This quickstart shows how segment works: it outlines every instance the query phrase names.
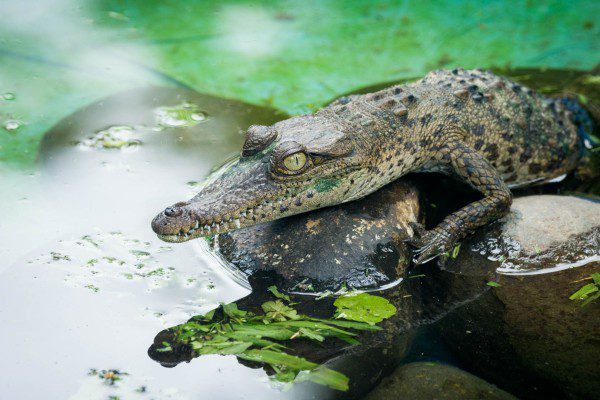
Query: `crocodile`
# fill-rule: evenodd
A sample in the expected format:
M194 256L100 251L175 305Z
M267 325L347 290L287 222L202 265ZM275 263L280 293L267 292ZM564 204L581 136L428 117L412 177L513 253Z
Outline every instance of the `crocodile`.
M240 156L225 165L208 179L198 194L190 200L169 206L152 220L152 227L161 239L170 242L181 242L203 236L209 236L361 198L410 172L436 172L452 175L480 192L481 198L450 214L434 228L427 230L416 221L411 224L415 263L423 263L453 249L456 244L474 230L506 215L512 203L512 189L561 179L576 169L587 148L581 120L586 111L571 99L546 97L529 88L487 71L458 69L432 71L417 82L392 86L374 93L344 96L312 114L297 116L278 122L271 126L249 126Z

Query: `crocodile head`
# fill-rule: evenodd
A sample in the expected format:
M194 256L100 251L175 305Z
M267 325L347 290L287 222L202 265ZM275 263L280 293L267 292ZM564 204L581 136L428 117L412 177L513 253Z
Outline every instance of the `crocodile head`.
M199 237L222 233L356 199L365 194L365 175L369 173L370 147L357 143L356 135L344 131L327 120L316 115L306 115L279 122L272 126L252 126L248 129L240 157L226 164L208 179L200 192L189 201L176 203L157 215L152 222L152 227L161 239L170 242L180 242Z

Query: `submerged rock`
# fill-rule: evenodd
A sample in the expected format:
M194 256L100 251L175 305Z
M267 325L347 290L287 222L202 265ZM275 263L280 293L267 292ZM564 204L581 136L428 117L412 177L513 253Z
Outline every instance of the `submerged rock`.
M517 400L515 397L491 384L469 373L448 365L428 362L415 362L400 367L382 381L380 385L365 397L365 400L390 400L394 399L427 400L461 400L465 399L474 400Z
M62 171L68 162L68 168L96 169L99 163L105 166L127 164L127 169L160 167L178 170L175 177L184 175L190 164L195 165L194 175L196 180L204 176L203 170L215 165L231 155L238 152L243 140L241 133L252 124L271 124L288 116L272 108L263 107L200 93L183 87L159 87L151 86L121 92L89 105L62 120L46 133L41 141L38 158L47 170L54 169Z
M282 289L301 291L337 290L344 284L349 288L363 288L378 287L396 281L401 277L410 260L410 249L404 242L412 233L409 223L417 220L419 213L419 199L417 188L408 181L398 181L361 200L315 211L229 233L218 237L219 249L225 259L249 275L259 271L275 271L283 277L288 286Z
M438 327L440 334L459 357L473 365L482 376L526 394L525 398L535 398L544 393L545 398L564 398L581 399L598 398L600 383L597 378L597 360L600 355L598 337L600 330L600 302L594 302L582 308L580 303L569 299L570 295L588 282L592 273L600 271L600 203L576 197L543 195L515 199L511 214L499 222L464 242L457 257L448 261L445 269L452 272L495 281L488 293L458 309L446 317ZM466 331L470 340L464 341Z

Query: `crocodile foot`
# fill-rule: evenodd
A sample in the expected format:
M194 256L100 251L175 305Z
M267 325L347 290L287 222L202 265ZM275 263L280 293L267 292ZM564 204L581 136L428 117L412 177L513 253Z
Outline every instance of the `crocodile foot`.
M420 224L416 222L411 222L410 225L414 232L413 237L407 240L407 243L416 248L413 252L413 262L416 264L422 264L433 259L442 254L445 253L454 248L456 242L447 231L437 228L431 230L427 230Z

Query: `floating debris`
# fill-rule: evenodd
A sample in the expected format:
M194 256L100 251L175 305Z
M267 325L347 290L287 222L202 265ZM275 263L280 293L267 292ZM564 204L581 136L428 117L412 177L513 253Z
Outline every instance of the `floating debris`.
M108 14L109 17L114 19L116 20L125 21L129 21L129 17L121 13L114 11L109 11Z
M71 261L71 260L70 256L57 252L50 252L50 254L52 258L53 261L58 261L62 260L67 261Z
M11 101L16 99L16 95L14 93L10 92L6 92L0 96L2 99L7 101Z
M207 114L201 111L195 104L189 102L185 102L177 106L171 107L160 107L155 109L154 112L157 124L161 127L171 128L176 127L189 127L194 126L208 119Z
M97 369L91 369L88 373L89 376L96 376L106 384L106 385L113 386L119 381L121 381L123 377L129 375L127 372L123 372L115 369L98 371Z
M100 288L91 284L89 284L84 287L93 291L95 293L99 292Z
M570 300L574 300L581 301L581 306L585 306L592 302L600 298L600 273L593 273L590 277L583 279L586 280L591 279L593 282L585 285L578 290L569 297Z
M80 145L88 148L107 149L130 149L142 144L134 127L124 125L122 126L113 126L95 133L93 136L79 143Z
M150 257L151 255L150 253L146 251L138 250L134 249L129 251L131 254L135 256L139 259L146 259Z
M10 132L12 132L17 130L24 124L20 121L15 119L9 119L4 122L4 129Z

